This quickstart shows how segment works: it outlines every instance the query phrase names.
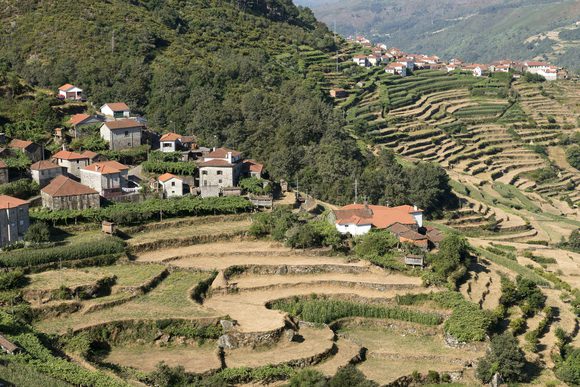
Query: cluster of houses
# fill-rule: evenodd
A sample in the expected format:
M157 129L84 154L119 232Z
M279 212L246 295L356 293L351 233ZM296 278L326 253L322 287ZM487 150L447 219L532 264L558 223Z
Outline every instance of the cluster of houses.
M454 58L448 62L442 61L439 57L420 54L413 54L407 53L397 48L389 48L384 44L378 44L373 46L369 40L360 36L348 40L363 46L366 50L370 50L371 54L361 54L353 56L352 61L357 65L362 67L385 66L385 72L393 75L406 76L413 70L430 69L450 72L459 71L471 72L474 76L479 77L496 72L503 72L507 73L511 71L521 73L528 72L541 75L548 81L567 78L568 74L564 69L544 62L500 60L489 64L465 63L461 59Z
M81 210L100 207L103 201L129 201L142 200L142 188L146 187L156 195L168 198L189 195L199 195L203 197L241 195L240 180L245 177L262 178L265 172L263 165L253 160L244 158L242 153L228 148L207 148L198 146L196 138L171 132L155 136L147 131L146 120L132 115L126 103L108 103L101 106L99 113L93 115L77 114L70 118L68 136L75 138L98 133L109 145L110 149L115 151L140 147L147 140L154 152L178 152L181 160L193 163L197 172L192 176L179 176L166 172L155 178L145 179L139 166L128 166L90 150L76 151L67 149L64 130L56 129L55 138L62 143L62 149L51 155L41 145L18 139L8 140L0 134L0 143L7 144L0 148L0 157L12 157L16 150L23 153L32 163L28 172L30 177L41 186L40 199L28 201L0 194L0 247L22 240L28 228L29 222L28 214L31 203L41 203L42 207L53 210ZM84 100L83 90L72 85L63 85L58 92L60 98L72 101ZM9 167L0 159L0 185L10 182Z
M437 229L430 227L425 227L423 223L423 211L415 206L406 205L393 207L389 207L376 205L360 204L355 203L342 207L331 212L330 219L335 225L336 229L342 234L349 234L353 236L358 236L363 235L374 229L387 230L398 238L399 242L414 245L424 250L438 247L443 238L443 234Z

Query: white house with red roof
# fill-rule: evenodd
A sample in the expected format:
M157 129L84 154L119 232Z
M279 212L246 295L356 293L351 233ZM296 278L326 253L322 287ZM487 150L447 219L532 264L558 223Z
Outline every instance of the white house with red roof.
M399 75L403 77L407 76L407 69L406 65L400 62L391 62L386 66L385 71L386 73L394 75Z
M217 148L205 155L202 161L198 162L199 170L199 182L202 192L202 196L210 196L203 191L212 192L211 196L215 196L215 192L225 188L229 188L237 186L243 171L243 164L242 153L237 151L226 148Z
M423 211L416 207L407 205L392 207L362 204L352 204L340 208L332 212L336 229L343 234L350 234L354 236L364 235L374 228L379 229L387 229L396 224L406 226L409 230L416 231L423 227Z
M359 66L362 67L368 67L369 63L368 61L368 57L365 55L355 55L353 58L353 62Z
M17 198L5 195L0 195L0 248L22 240L29 226L29 206L28 202Z
M58 88L58 98L62 99L73 100L82 100L83 98L83 90L73 85L69 84L66 84Z
M168 198L175 197L179 197L183 196L183 189L184 183L182 179L170 173L166 173L158 177L158 181L163 191L164 197Z
M123 188L127 188L128 182L128 174L129 168L121 163L114 161L104 161L91 164L81 169L81 183L97 191L102 197L110 197L122 194Z
M246 159L245 161L244 159L243 171L244 175L248 177L262 178L264 171L264 165L255 161L256 160L250 159Z
M130 118L130 109L126 103L120 102L115 103L107 103L101 106L100 110L102 114L109 118L121 119L122 118Z

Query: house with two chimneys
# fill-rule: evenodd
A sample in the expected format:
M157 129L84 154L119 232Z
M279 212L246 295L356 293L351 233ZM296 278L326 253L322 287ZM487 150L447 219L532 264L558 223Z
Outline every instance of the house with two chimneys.
M349 234L353 236L358 236L366 234L373 229L387 230L397 237L401 243L409 243L426 250L431 246L435 246L435 241L430 241L427 231L423 224L423 211L415 206L405 205L394 207L390 207L374 205L370 205L366 204L353 204L342 207L333 211L330 215L330 220L341 234ZM441 237L439 236L434 233L434 239Z

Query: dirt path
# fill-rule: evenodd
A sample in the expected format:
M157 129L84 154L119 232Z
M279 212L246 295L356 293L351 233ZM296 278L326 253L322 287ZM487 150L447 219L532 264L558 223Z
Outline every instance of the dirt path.
M332 358L315 366L314 368L329 377L335 375L338 369L349 364L352 360L360 354L361 347L357 344L346 338L341 337L336 342L337 351Z

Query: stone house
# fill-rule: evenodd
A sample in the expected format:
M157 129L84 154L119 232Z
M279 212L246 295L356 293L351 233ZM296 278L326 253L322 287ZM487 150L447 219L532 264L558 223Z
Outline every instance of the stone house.
M90 208L100 208L100 196L98 192L65 176L61 175L52 180L48 185L41 190L42 203L43 207L53 210L82 210Z
M0 246L3 247L22 240L28 229L29 225L29 205L26 201L6 195L0 195Z
M116 119L129 118L130 116L130 109L125 103L119 102L117 103L108 103L103 105L100 109L101 113L107 117Z
M32 162L36 162L43 159L43 150L41 146L30 141L14 139L8 144L8 148L22 151Z
M101 117L97 116L92 116L85 114L75 114L69 119L68 123L71 125L72 131L71 135L76 138L83 136L87 130L86 129L92 126L100 125L105 120Z
M53 179L58 176L63 175L63 167L60 166L50 161L46 160L42 160L35 163L30 166L31 174L33 180L39 184L41 188L45 186Z
M109 143L109 148L112 150L119 150L132 148L140 146L142 141L142 134L144 127L144 125L136 120L130 119L120 119L120 120L104 122L100 129L100 135L105 141Z
M197 146L196 142L198 142L194 136L184 136L173 132L169 132L161 136L160 141L160 151L165 152L170 152L185 151L193 149Z
M128 167L115 161L104 161L89 165L81 169L81 183L97 191L102 196L107 198L122 194L123 188L127 188L128 182Z
M264 168L263 164L259 163L252 159L247 159L243 161L243 175L246 177L250 177L263 178Z
M4 161L0 160L0 184L5 184L9 182L9 171L8 167Z
M52 160L62 167L66 169L66 173L70 175L75 177L80 178L80 170L88 165L92 162L91 156L95 153L87 151L81 154L76 152L70 151L61 150L52 156Z
M170 173L166 173L158 177L158 181L162 189L165 198L175 197L179 197L183 196L183 180L178 177Z
M236 151L226 148L217 148L207 154L203 157L203 161L199 163L199 179L200 187L215 187L223 188L236 187L242 174L243 164L241 152Z

